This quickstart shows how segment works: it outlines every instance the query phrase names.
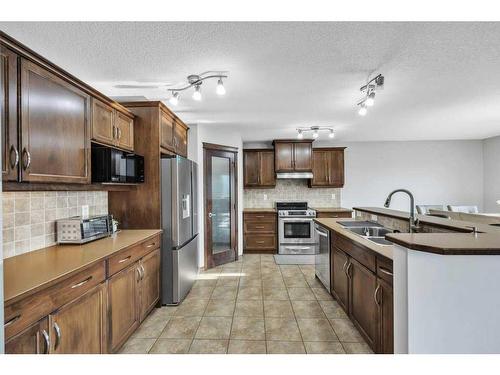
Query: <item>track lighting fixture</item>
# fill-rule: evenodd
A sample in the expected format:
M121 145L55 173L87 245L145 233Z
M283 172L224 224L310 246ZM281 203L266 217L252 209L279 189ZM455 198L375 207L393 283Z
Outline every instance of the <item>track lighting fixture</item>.
M197 101L201 101L202 97L200 89L200 85L196 85L195 88L195 90L192 95L192 98Z
M297 138L299 139L303 139L304 137L304 133L312 132L312 137L316 140L319 136L320 131L328 131L329 133L329 138L334 138L335 134L334 133L334 129L330 127L325 127L314 126L310 127L303 127L297 128Z
M175 106L178 104L179 97L179 93L177 92L173 92L172 97L169 99L169 103Z
M375 102L376 89L383 89L385 78L380 74L368 81L368 83L360 88L360 91L365 95L362 99L358 101L357 105L359 106L358 114L361 116L365 116L367 113L367 107L372 107Z
M173 105L177 105L180 97L179 92L187 89L194 86L194 91L192 95L192 98L197 101L202 101L201 89L201 85L205 80L214 78L218 79L217 83L216 90L217 95L222 96L226 94L226 90L223 83L222 78L228 78L228 72L224 71L210 72L211 71L196 75L189 75L187 78L187 82L184 86L177 88L171 88L167 90L172 93L172 97L169 99L169 103Z

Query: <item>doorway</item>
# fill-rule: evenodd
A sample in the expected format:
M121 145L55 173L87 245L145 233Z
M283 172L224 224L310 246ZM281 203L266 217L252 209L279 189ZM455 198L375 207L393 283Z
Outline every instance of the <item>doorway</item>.
M238 222L237 217L237 166L238 148L207 143L203 143L204 157L204 199L205 215L204 219L205 235L205 269L210 268L236 260L238 252L237 241L238 234L237 229Z

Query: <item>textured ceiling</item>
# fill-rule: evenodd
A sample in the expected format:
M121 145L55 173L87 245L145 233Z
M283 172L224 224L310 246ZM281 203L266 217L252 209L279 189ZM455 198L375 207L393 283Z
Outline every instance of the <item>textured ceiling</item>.
M337 131L337 139L346 141L446 139L481 139L500 134L500 23L363 23L343 22L321 23L106 23L0 23L1 29L108 95L115 97L145 97L149 99L165 99L168 106L166 89L116 89L114 85L142 82L177 83L189 74L213 70L229 70L230 77L225 84L228 93L223 99L214 95L216 81L203 84L204 101L194 102L188 93L173 110L188 123L218 124L238 129L245 141L258 141L295 136L295 127L312 125L333 126ZM368 77L381 72L386 78L385 89L377 94L376 104L365 117L358 117L355 104L360 97L359 88Z

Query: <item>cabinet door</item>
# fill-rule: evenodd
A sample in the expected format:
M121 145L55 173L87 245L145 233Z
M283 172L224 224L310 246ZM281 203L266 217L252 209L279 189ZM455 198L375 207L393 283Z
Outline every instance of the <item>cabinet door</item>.
M131 118L115 110L115 121L117 146L123 149L134 151L134 120Z
M17 75L18 59L17 55L5 47L0 45L0 116L2 144L2 177L3 181L16 181L18 177L19 154L17 137L18 133L17 126Z
M372 272L355 260L351 258L347 273L348 273L350 281L349 306L349 314L354 323L364 335L369 345L374 349L377 335L377 317L378 307L374 297L377 286L377 278Z
M51 353L62 354L97 354L106 352L105 341L106 343L106 301L105 284L100 284L99 286L73 301L64 306L49 316L51 349Z
M55 75L33 63L23 59L21 65L21 127L22 131L21 174L21 180L35 182L47 182L90 183L90 131L89 127L90 109L90 97L79 89Z
M332 273L331 277L332 283L332 288L331 292L336 298L338 303L343 307L345 311L348 311L349 283L347 275L345 271L349 263L349 259L347 255L342 251L338 249L334 246L332 246L331 254L332 254L331 260L332 264Z
M48 354L50 347L48 323L48 318L45 318L34 324L22 332L8 340L5 344L5 354Z
M109 323L110 351L113 352L119 348L139 325L139 285L141 273L139 268L139 264L135 263L111 277L108 281L108 294L110 322Z
M177 120L175 121L174 132L174 145L175 151L178 155L182 156L187 157L187 128Z
M294 172L293 147L293 143L283 143L279 142L275 144L275 166L276 172Z
M160 145L164 148L175 152L173 145L173 139L174 121L171 116L160 110Z
M114 116L114 112L113 108L106 104L96 99L92 99L92 139L96 141L111 145L114 145L115 139Z
M244 187L258 187L260 183L260 156L258 151L244 151L244 158L243 162L244 166Z
M375 297L378 303L378 309L379 313L378 320L379 327L378 328L378 336L377 353L388 354L394 354L394 329L393 306L393 286L382 279L378 278L378 284Z
M313 178L311 181L310 186L327 186L330 184L329 175L329 163L330 155L329 151L323 151L313 150Z
M328 177L329 178L328 183L331 187L344 187L344 150L333 150L329 152L328 169L329 170Z
M160 282L160 248L147 255L141 260L140 264L142 272L140 298L140 320L143 320L159 300Z
M294 143L294 170L299 172L304 171L312 171L312 144L308 142L304 143Z
M274 187L276 184L276 178L274 164L274 151L270 150L268 151L263 151L259 152L260 156L260 186L265 187Z

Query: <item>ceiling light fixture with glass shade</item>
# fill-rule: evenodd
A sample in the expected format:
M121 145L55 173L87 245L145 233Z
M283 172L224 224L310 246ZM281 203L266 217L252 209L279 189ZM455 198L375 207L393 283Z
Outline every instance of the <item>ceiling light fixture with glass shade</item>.
M319 138L320 132L328 132L328 137L330 138L334 138L335 136L334 130L332 127L312 126L310 127L300 127L296 129L297 131L297 138L299 139L303 139L305 134L312 133L312 138L315 139Z
M385 78L380 74L370 80L364 85L360 87L360 90L364 95L362 99L358 101L357 106L359 107L358 114L361 116L365 116L368 111L368 107L374 106L375 102L376 90L383 90Z
M228 71L210 71L196 75L198 74L189 75L187 78L187 83L186 83L179 87L173 88L169 88L168 91L170 91L172 95L170 99L169 98L169 103L175 106L179 103L180 95L179 93L192 87L194 87L194 91L192 95L193 100L198 101L202 100L201 86L205 80L212 79L217 79L216 94L219 96L224 96L226 93L226 91L223 80L228 78Z

